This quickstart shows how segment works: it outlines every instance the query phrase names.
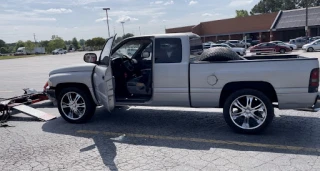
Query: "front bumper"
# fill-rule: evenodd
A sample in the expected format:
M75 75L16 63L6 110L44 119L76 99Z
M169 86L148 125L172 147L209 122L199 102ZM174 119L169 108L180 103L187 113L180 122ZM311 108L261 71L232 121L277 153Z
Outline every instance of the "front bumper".
M56 107L57 103L55 92L55 89L53 89L47 88L49 89L45 89L44 92L48 97L51 102L52 102Z

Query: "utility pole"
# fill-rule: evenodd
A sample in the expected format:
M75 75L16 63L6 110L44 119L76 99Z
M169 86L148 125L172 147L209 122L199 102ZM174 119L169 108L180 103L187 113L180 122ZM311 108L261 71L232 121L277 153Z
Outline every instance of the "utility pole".
M139 31L140 35L141 35L140 25L139 27Z
M106 15L107 19L106 17L108 28L108 34L110 38L109 22L108 21L108 10L110 10L110 8L104 8L102 9L106 11Z
M114 25L114 36L116 34L115 27Z
M36 41L36 37L35 33L33 34L34 38L35 45L37 45Z
M121 24L122 24L123 32L123 37L125 35L124 28L124 23L126 22L122 21Z
M308 26L308 7L309 5L308 0L306 0L306 22L305 31L307 37L308 35L308 31L309 33Z

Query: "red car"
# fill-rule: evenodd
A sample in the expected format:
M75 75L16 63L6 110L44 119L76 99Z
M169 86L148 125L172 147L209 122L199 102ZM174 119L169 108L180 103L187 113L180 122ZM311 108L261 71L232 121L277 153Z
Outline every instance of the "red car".
M291 48L290 48L286 46L279 45L272 43L261 43L259 44L254 46L250 48L250 52L253 53L259 54L264 53L279 53L283 54L287 52L291 52L292 51Z

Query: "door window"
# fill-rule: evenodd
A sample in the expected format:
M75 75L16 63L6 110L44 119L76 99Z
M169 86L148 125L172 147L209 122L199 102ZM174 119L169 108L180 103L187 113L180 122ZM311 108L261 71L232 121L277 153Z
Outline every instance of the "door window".
M101 64L107 65L108 67L109 63L109 56L110 54L113 41L113 38L109 38L106 43L103 50L102 51L102 52L100 56L100 60Z
M159 38L155 40L155 63L180 63L182 60L182 46L181 39L179 38Z

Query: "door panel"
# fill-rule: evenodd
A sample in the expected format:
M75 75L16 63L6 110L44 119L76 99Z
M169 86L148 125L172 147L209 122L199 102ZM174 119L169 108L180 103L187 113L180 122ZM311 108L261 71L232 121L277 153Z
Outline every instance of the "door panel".
M153 76L153 97L151 105L156 106L190 106L189 100L188 75L188 68L190 52L190 49L186 48L182 49L182 42L188 42L190 38L186 37L187 38L159 38L155 39L155 54ZM189 46L189 44L184 44L183 47Z
M110 113L114 108L115 99L114 94L114 82L112 74L111 60L110 59L111 49L114 39L114 37L110 37L106 42L105 46L100 55L99 59L99 63L95 68L93 75L94 86L99 103L102 104Z

